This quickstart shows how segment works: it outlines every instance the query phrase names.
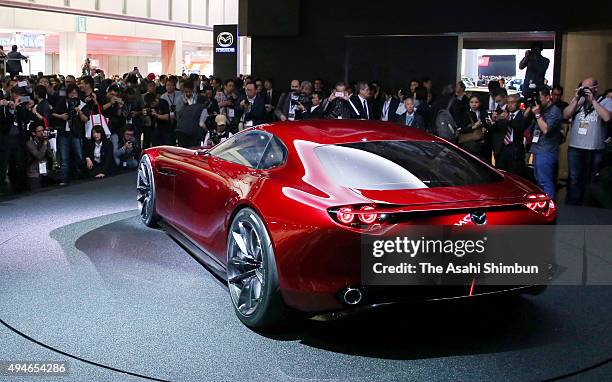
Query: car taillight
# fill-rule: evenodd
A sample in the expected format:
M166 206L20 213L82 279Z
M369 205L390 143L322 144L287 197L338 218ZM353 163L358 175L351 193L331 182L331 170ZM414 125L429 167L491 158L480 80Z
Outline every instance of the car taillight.
M529 200L525 205L530 209L535 212L539 213L546 216L553 214L556 209L555 203L545 194L541 193L535 194L529 194L525 197Z
M377 219L379 214L375 213L363 213L363 211L370 211L374 210L374 208L370 206L362 206L359 211L362 212L358 214L358 217L361 222L365 224L370 224L374 223Z
M350 224L355 220L355 216L352 211L353 210L349 207L342 207L336 212L336 216L339 222L343 224L349 225Z
M375 207L366 205L367 206L346 206L328 209L330 214L340 224L352 227L361 227L373 225L378 222L380 215L375 211Z

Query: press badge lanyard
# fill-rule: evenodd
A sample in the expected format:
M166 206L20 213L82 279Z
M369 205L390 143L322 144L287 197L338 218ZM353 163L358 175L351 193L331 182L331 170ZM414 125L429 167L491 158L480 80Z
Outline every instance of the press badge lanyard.
M172 118L174 118L175 114L175 112L171 110L173 106L176 107L175 103L176 93L177 92L174 92L171 101L169 96L168 95L168 100L170 100L170 107L171 105L170 116Z

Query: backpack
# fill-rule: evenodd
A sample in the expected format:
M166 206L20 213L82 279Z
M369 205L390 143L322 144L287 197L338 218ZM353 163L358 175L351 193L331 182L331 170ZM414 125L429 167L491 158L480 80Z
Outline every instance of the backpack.
M434 122L435 134L441 138L445 139L449 141L454 141L456 137L456 133L457 127L456 123L452 115L449 110L455 98L452 96L446 108L438 111Z

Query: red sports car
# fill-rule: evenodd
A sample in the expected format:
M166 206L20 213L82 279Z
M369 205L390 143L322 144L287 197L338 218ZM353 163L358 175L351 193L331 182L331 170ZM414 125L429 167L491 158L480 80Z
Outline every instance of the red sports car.
M140 162L137 186L140 211L143 222L150 227L160 223L177 240L218 275L227 280L232 303L239 319L249 327L267 327L283 320L287 312L300 311L312 315L416 297L372 292L360 285L360 234L388 231L408 225L519 224L549 224L556 219L555 205L537 186L515 175L498 171L447 141L418 130L376 121L318 120L274 123L246 130L207 150L161 146L146 150ZM468 290L461 288L457 295L467 295Z

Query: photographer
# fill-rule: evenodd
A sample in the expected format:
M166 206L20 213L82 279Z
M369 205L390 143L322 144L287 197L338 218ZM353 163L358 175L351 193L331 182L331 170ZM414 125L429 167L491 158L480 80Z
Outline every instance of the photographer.
M304 115L304 119L324 119L324 110L322 105L323 99L323 93L319 91L315 91L312 95L311 101L311 105Z
M10 100L1 99L0 102L1 111L0 116L0 125L3 131L1 131L3 144L0 148L0 155L3 155L0 159L0 176L4 177L0 182L3 186L5 171L8 170L8 177L13 190L16 193L26 190L25 167L25 151L26 131L27 122L31 121L31 114L24 105L28 102L23 99L23 90L16 86L10 89ZM0 190L4 192L9 190Z
M550 91L546 88L543 88L538 91L539 96L536 103L528 106L524 114L530 124L530 128L532 139L530 151L533 155L534 159L534 174L537 184L553 199L556 193L556 186L554 180L558 162L559 148L561 137L562 112L552 102Z
M584 201L584 189L593 183L602 161L605 145L604 141L607 137L607 124L612 117L612 99L605 97L598 97L598 81L592 78L583 80L575 95L563 112L564 119L573 119L569 133L568 168L569 183L566 204L582 205Z
M352 114L352 107L350 106L348 93L346 89L346 84L343 82L338 82L336 85L334 90L325 102L324 107L325 114L326 118L335 119L350 119Z
M84 154L86 167L90 176L99 179L110 175L113 167L113 144L107 139L103 128L99 125L94 125L92 129L92 139L87 141L85 144Z
M174 146L176 143L175 131L177 124L177 118L178 114L182 109L184 103L182 100L182 93L176 89L177 81L177 77L171 76L166 82L166 91L160 98L159 104L167 103L169 110L169 128L168 135L165 135L164 140L166 144Z
M214 97L214 91L213 87L209 85L205 85L202 94L210 101L210 105L208 107L208 114L211 115L215 115L220 114L220 109L219 105L217 101Z
M93 78L90 76L85 76L81 78L81 83L80 88L82 93L81 98L82 102L86 105L83 108L84 113L89 116L100 114L102 114L102 109L101 105L103 105L106 103L104 97L94 91L95 84Z
M228 123L227 118L223 115L217 115L214 121L214 125L212 129L209 129L207 133L203 143L204 147L213 146L225 141L234 135L226 128Z
M31 123L30 126L31 137L26 143L26 148L28 155L28 161L27 176L29 183L31 193L40 190L42 178L48 175L48 161L52 159L52 153L49 146L48 135L42 123L37 121Z
M480 98L476 95L472 95L469 99L469 110L465 112L463 117L458 124L459 131L458 140L459 146L487 163L491 162L491 147L489 146L488 131L491 127L486 109L481 105Z
M231 122L235 115L235 102L237 98L234 93L235 89L235 82L233 79L229 79L224 82L222 91L217 92L215 98L218 103L220 110L220 114L225 115L229 122Z
M121 137L114 134L111 137L111 141L113 145L113 155L116 166L123 169L136 169L138 166L141 150L140 145L135 136L135 132L134 128L128 125L123 130Z
M131 88L126 88L123 101L124 103L122 109L122 114L125 123L124 126L133 128L136 140L140 141L141 132L142 126L142 109L141 96L139 96L135 89Z
M505 112L506 116L499 124L496 124L496 128L503 127L503 139L500 145L496 147L495 153L496 163L496 168L516 174L521 176L525 176L525 158L524 135L526 127L524 116L522 111L519 107L519 98L517 94L508 96Z
M526 68L525 76L522 88L523 92L528 93L529 85L533 83L537 89L544 87L544 81L546 72L550 63L549 59L542 56L543 46L541 42L534 42L530 50L526 51L524 58L519 62L519 69L523 70Z
M152 140L153 146L167 145L174 144L172 141L174 136L170 116L170 106L164 99L160 99L159 94L150 93L145 94L145 105L147 106L143 111L143 115L150 118L153 133L152 136Z
M290 91L281 95L275 110L275 115L278 120L283 121L301 119L301 116L303 108L297 108L299 102L300 96L300 84L299 80L292 80L290 86Z
M60 97L59 100L52 113L52 121L58 133L57 142L59 155L61 159L60 178L60 185L64 185L68 183L69 179L71 163L74 163L78 174L81 170L83 159L83 142L85 135L85 124L90 117L83 111L84 107L84 103L79 100L79 89L75 84L71 84L66 87L66 97Z
M112 134L119 134L125 123L125 119L123 111L125 103L121 96L121 89L116 85L112 85L107 89L106 98L106 103L102 106L103 114L108 120L109 128Z
M254 82L245 86L245 96L239 100L238 112L239 114L239 123L238 130L240 131L247 128L259 125L265 122L265 98L263 94L257 92Z

